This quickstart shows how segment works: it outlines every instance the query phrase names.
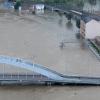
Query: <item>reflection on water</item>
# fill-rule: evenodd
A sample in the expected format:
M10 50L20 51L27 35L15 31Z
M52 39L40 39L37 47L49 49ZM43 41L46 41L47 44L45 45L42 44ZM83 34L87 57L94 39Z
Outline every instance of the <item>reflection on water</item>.
M61 17L58 22L59 26L62 27L63 23L63 21Z
M66 24L67 28L72 29L73 27L72 21L71 23L69 20Z

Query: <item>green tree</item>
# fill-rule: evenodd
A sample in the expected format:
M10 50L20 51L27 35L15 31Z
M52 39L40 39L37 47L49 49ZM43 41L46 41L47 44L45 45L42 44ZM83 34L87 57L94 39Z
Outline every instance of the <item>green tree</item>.
M19 8L21 5L21 0L16 0L16 2L14 6L15 11L16 10L19 10Z

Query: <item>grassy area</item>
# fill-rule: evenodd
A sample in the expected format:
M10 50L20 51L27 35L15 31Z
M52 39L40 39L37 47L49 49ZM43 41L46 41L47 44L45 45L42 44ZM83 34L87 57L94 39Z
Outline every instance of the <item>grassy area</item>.
M98 54L100 54L100 50L99 46L98 46L93 42L91 42L93 47L94 49L95 47L95 51L96 50Z

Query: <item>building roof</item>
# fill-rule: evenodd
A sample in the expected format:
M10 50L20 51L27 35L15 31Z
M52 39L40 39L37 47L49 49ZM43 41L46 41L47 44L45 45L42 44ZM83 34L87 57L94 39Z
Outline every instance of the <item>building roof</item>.
M100 16L99 16L92 14L83 14L81 18L85 23L87 23L92 20L95 19L93 20L100 21Z

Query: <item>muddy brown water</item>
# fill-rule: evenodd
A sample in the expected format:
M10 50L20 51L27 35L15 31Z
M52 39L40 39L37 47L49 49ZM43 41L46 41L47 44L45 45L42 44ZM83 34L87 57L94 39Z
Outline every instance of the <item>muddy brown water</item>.
M67 20L64 16L60 17L56 14L54 13L50 13L43 15L26 15L18 16L7 13L3 14L0 14L0 55L5 55L17 57L30 60L31 62L41 64L47 67L63 74L69 75L94 76L100 76L100 63L95 56L88 48L87 45L83 50L83 48L79 40L76 39L75 34L76 34L78 30L75 25L75 21L73 20L72 19L72 24L69 24ZM71 86L61 87L57 86L53 87L46 86L2 86L4 87L0 87L0 100L90 100L88 99L95 100L99 100L100 96L100 87L93 87L77 86L79 87ZM24 73L27 71L24 69L20 69L13 66L2 64L0 64L0 72L3 72L3 65L5 68L5 72L17 72ZM62 50L59 46L62 41L64 41L65 42L64 47ZM26 72L30 73L32 72L28 71Z

